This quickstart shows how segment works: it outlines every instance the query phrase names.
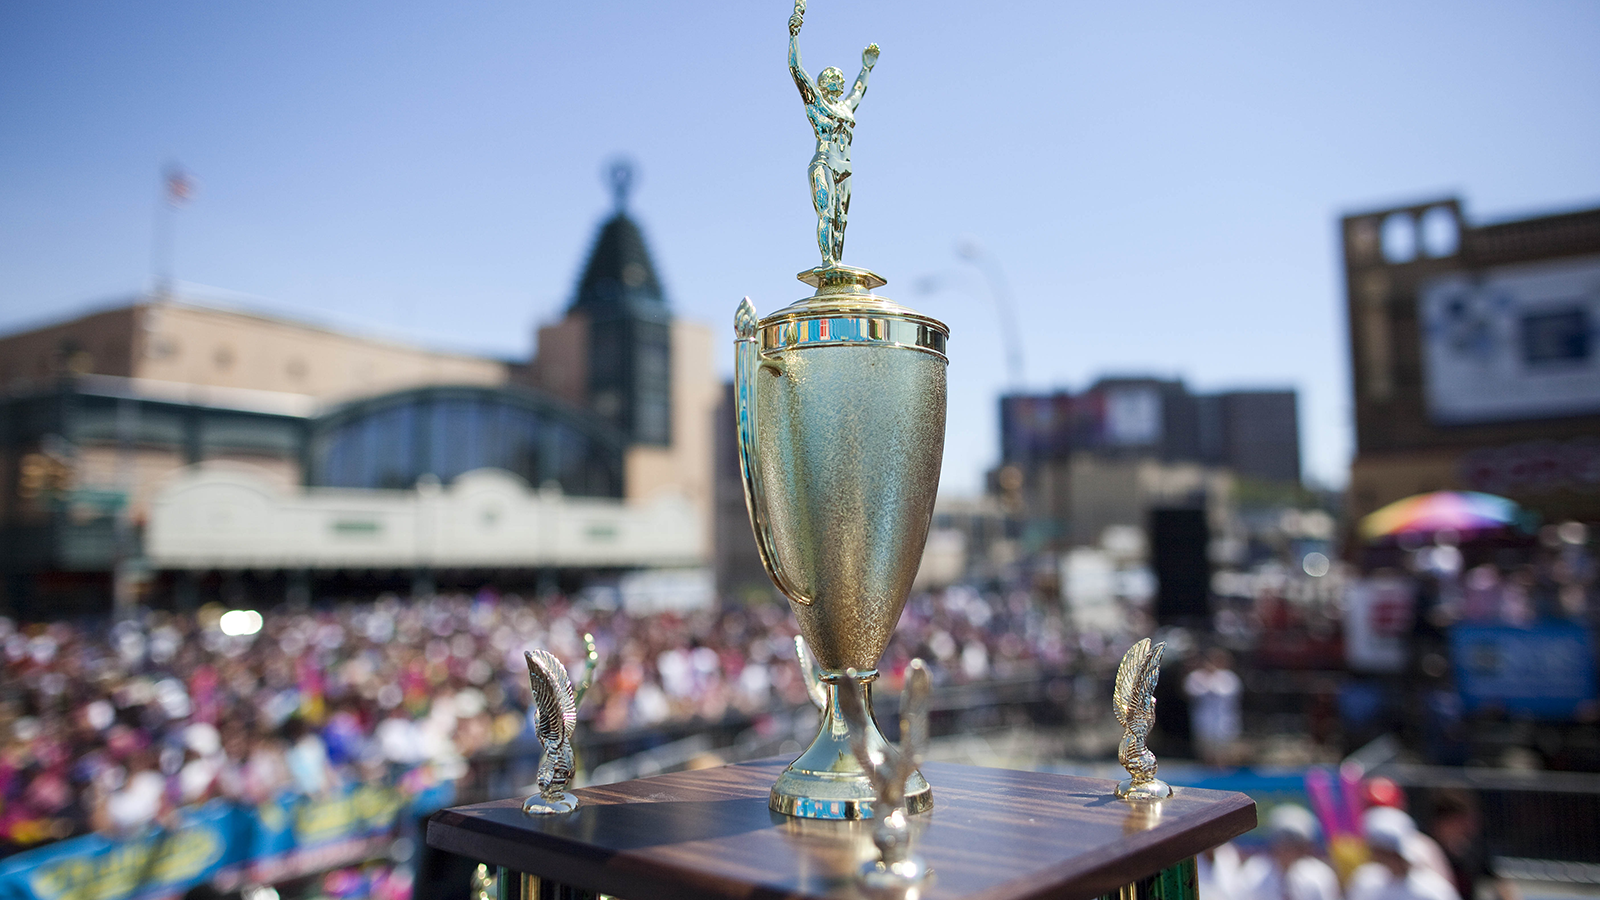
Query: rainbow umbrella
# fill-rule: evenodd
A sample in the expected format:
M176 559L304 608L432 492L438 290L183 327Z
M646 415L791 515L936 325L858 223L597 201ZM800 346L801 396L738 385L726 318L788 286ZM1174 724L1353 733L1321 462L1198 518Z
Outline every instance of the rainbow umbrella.
M1417 495L1394 502L1364 517L1359 526L1362 536L1368 540L1402 534L1427 534L1450 530L1462 532L1498 529L1514 524L1519 520L1520 509L1514 501L1494 495L1474 492L1437 491Z

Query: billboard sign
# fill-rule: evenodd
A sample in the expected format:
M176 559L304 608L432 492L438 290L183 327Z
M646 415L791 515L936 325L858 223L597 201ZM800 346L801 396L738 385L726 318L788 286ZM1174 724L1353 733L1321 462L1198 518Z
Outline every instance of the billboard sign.
M1504 266L1477 273L1454 273L1425 282L1418 293L1427 406L1431 418L1438 424L1462 424L1600 413L1600 256L1580 260Z
M1164 405L1161 386L1147 383L1123 383L1097 386L1076 396L1063 391L1048 395L1010 395L1000 398L1002 454L1006 462L1066 459L1075 451L1109 448L1158 446L1163 440Z
M1162 437L1162 405L1160 393L1154 386L1120 386L1105 389L1104 411L1105 410L1102 439L1105 444L1112 446L1144 446L1158 444Z
M1459 468L1463 482L1474 490L1504 495L1562 490L1595 491L1600 488L1600 439L1590 437L1563 442L1535 441L1474 450L1463 456Z
M1034 461L1067 458L1073 451L1098 446L1101 442L1106 416L1104 399L1099 393L1089 392L1075 396L1064 391L1049 395L1012 395L1001 398L1002 453L1006 461Z
M1578 624L1551 621L1528 628L1494 625L1456 625L1450 629L1450 643L1457 683L1467 712L1491 708L1549 718L1569 718L1596 701L1595 656L1593 639L1588 629Z

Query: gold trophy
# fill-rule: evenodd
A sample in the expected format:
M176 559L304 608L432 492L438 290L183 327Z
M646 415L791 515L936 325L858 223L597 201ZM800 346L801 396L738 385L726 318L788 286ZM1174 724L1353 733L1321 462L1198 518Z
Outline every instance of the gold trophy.
M852 727L839 705L840 682L848 668L857 671L868 713L866 743L879 753L888 748L871 717L870 682L877 677L876 666L903 609L923 551L938 485L945 431L947 326L872 292L887 282L868 270L839 265L850 192L850 145L856 109L879 51L870 44L852 92L843 95L843 74L829 66L814 80L801 68L797 40L805 7L799 0L789 21L790 67L818 140L809 171L823 265L798 274L816 293L761 319L747 297L735 313L738 438L747 504L764 568L796 612L802 634L818 662L827 694L819 733L809 748L785 770L771 791L769 804L777 813L810 818L870 818L876 791L852 748ZM931 789L919 771L906 777L905 810L914 814L932 807Z

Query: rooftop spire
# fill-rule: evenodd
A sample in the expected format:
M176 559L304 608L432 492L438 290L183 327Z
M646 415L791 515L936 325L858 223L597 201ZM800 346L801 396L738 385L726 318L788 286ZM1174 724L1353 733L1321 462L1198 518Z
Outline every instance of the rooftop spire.
M609 164L607 176L613 195L615 206L615 210L619 215L625 212L628 197L632 187L635 175L634 165L628 157L617 157Z
M658 317L666 314L665 298L643 236L637 225L626 212L627 200L635 180L635 167L626 157L617 157L604 170L605 180L611 187L616 207L614 213L601 227L579 280L577 291L571 309L582 309L602 318L619 314Z

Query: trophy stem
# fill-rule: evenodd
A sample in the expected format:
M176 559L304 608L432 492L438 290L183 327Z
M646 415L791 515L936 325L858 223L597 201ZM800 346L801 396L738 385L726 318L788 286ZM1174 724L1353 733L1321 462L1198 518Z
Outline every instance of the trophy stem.
M803 818L832 819L868 819L874 816L872 805L877 795L868 776L857 760L851 746L850 725L839 705L840 672L825 672L822 677L827 691L827 704L822 716L818 733L809 748L784 770L770 792L769 807L778 813ZM920 813L933 807L931 788L920 772L914 771L906 780L906 811L910 814ZM870 729L867 740L875 752L895 753L878 728L872 710L870 679L876 679L876 672L862 673L862 692Z

